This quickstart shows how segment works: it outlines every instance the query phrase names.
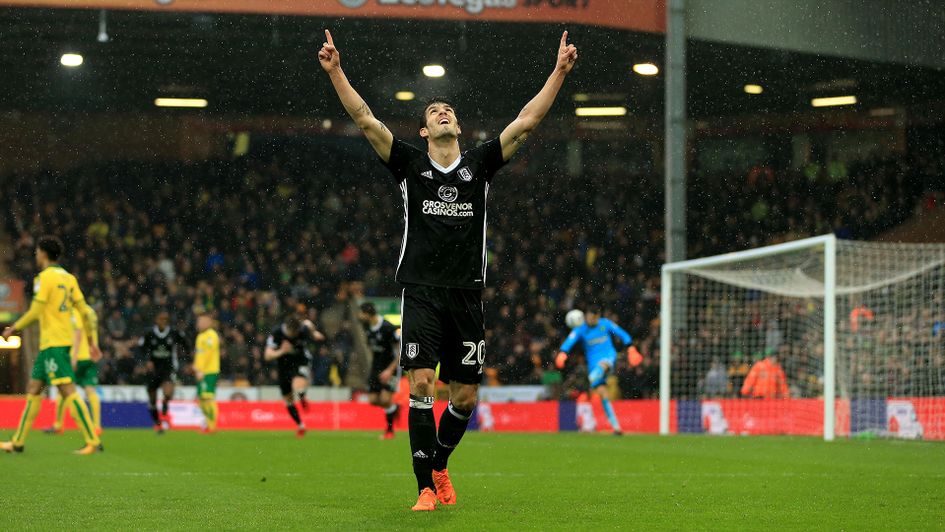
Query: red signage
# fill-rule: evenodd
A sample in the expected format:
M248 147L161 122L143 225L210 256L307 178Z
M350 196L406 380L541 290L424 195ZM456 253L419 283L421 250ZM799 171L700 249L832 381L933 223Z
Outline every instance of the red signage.
M724 433L739 435L770 435L783 434L816 436L823 434L823 418L824 410L823 401L818 399L768 399L763 400L721 399L702 401L703 415L703 427L707 433L722 433L717 425L721 419L726 425Z
M5 398L0 400L0 428L5 429L16 429L20 421L21 416L25 403L24 399ZM55 416L55 401L51 400L43 400L40 411L35 420L33 426L34 431L52 426ZM65 428L69 430L77 428L71 416L67 415L64 419Z
M0 5L31 7L198 12L276 14L329 17L352 17L436 20L491 21L537 23L560 23L592 25L655 33L665 33L666 21L665 0L270 0L266 1L254 0L0 0Z
M491 431L502 432L557 432L559 428L559 407L557 402L550 401L527 403L480 403L476 408L477 424L478 430L487 432Z
M823 429L823 401L819 399L775 399L767 400L721 399L696 401L698 432L710 434L757 435L796 435L821 436ZM856 432L869 432L904 439L929 440L945 440L945 397L921 398L907 397L864 401L851 412L851 401L837 400L837 436L848 436L851 432L851 420L857 427ZM599 401L579 403L571 408L554 401L510 403L480 403L472 426L483 432L556 432L561 430L612 431ZM313 430L361 430L382 431L385 425L381 408L358 402L319 402L310 404L309 410L302 415L307 427ZM281 401L232 401L220 403L219 429L224 430L293 430L294 425ZM659 403L655 400L613 401L615 411L624 433L659 433ZM143 403L107 403L102 406L105 427L149 427L150 419ZM200 427L205 420L195 402L173 401L170 412L174 429L194 429ZM0 398L0 428L8 429L17 427L24 404L23 398ZM55 408L54 401L45 400L33 428L45 428L52 424ZM671 433L677 432L676 412L680 404L674 400L671 404ZM395 427L403 432L408 428L404 410ZM438 419L446 405L446 401L438 401L433 408ZM65 416L66 428L75 428L71 416ZM576 419L561 419L565 412Z
M659 433L659 400L621 400L612 402L615 414L623 432L630 433ZM611 427L602 406L600 401L593 401L593 412L596 423L593 430L600 431L613 431ZM675 432L675 412L671 412L671 432ZM580 417L578 427L582 428L581 421ZM579 417L582 411L579 407L578 411Z

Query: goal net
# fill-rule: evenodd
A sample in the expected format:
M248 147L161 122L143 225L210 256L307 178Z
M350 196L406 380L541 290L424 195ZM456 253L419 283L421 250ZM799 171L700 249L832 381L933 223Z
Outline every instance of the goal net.
M829 235L746 251L664 265L662 277L661 350L661 432L704 432L716 434L780 434L821 435L829 441L836 435L875 435L915 439L945 439L945 244L889 244L839 240Z

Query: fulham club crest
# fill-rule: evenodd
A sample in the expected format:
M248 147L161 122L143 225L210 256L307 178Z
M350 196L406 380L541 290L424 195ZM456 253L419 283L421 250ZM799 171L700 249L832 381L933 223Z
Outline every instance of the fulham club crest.
M460 179L465 182L468 182L472 180L473 176L468 166L464 166L457 171L458 175Z

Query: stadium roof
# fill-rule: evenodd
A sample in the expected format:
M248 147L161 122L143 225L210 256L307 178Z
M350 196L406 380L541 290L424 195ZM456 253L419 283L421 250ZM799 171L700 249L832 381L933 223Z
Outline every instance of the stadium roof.
M542 84L551 66L562 25L479 22L342 19L248 15L177 14L112 11L105 13L107 42L98 42L100 11L18 8L0 12L0 64L6 91L0 103L3 110L153 111L156 97L195 97L209 100L206 109L188 112L322 116L338 107L333 94L315 59L326 26L332 29L350 80L380 115L407 119L417 114L417 104L394 99L396 91L411 91L419 98L442 93L457 101L462 113L501 117L514 115ZM935 69L878 63L694 41L689 48L689 115L699 118L771 111L808 111L813 97L855 94L864 109L909 105L939 99L945 92L945 74ZM649 61L663 67L662 35L582 26L567 27L580 50L579 67L564 89L556 113L572 115L575 105L625 105L631 116L662 117L663 75L645 77L632 73L632 64ZM431 63L444 65L447 75L437 79L423 77L422 66ZM60 65L61 54L70 52L83 55L83 65L71 69ZM762 85L762 94L745 94L745 84ZM587 95L586 104L573 101L578 94Z

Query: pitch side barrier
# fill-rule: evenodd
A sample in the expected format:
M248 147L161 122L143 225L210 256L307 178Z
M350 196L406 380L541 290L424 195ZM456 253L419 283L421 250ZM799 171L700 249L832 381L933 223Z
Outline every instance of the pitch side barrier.
M678 434L745 435L821 435L824 406L821 399L703 399L699 400L672 400L671 405L671 433ZM898 398L837 401L837 435L878 435L910 439L945 440L945 422L938 413L945 411L945 397ZM611 430L599 402L542 401L526 402L481 402L470 422L470 429L486 432L559 432L570 431L607 432ZM314 401L302 415L307 427L314 430L384 430L384 418L379 409L361 401ZM286 413L283 401L238 400L219 402L219 426L220 430L294 430L294 425ZM660 428L660 405L658 400L625 400L612 402L623 431L628 433L657 434ZM152 424L145 402L106 402L102 406L103 427L108 428L147 428ZM195 402L182 400L171 402L170 413L172 428L186 430L200 428L205 420ZM17 425L25 401L21 397L0 398L0 429L13 429ZM45 400L36 422L35 427L42 428L52 425L55 408L54 400ZM446 401L438 401L434 407L438 415L446 406ZM406 416L401 416L397 428L406 430ZM66 416L67 429L74 429L71 418Z

